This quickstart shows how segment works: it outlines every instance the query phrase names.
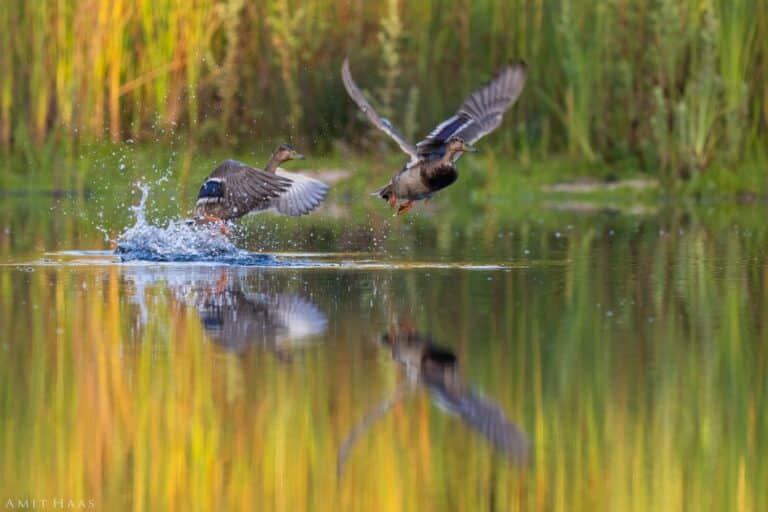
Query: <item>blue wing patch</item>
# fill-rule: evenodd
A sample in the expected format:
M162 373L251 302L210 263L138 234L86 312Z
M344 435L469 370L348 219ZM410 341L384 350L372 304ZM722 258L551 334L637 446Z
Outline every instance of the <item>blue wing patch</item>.
M198 195L198 199L205 198L219 198L224 196L224 187L222 182L217 180L207 180L202 186Z

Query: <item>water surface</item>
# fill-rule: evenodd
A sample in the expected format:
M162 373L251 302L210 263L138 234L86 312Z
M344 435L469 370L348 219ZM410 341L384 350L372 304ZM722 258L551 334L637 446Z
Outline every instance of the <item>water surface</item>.
M663 209L640 215L611 212L576 213L546 208L508 219L486 215L442 218L429 211L393 221L383 210L340 220L326 212L273 228L271 216L248 222L237 243L249 252L268 251L250 262L123 262L111 253L97 225L74 213L75 205L41 198L6 201L0 212L0 498L93 500L97 510L516 510L756 510L768 502L768 425L766 335L768 304L768 230L760 224L766 209L757 205L726 216Z

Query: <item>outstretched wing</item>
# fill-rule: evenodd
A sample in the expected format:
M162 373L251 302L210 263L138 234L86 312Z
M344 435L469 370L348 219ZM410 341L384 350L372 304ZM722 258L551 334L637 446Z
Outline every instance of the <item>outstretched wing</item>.
M309 213L320 205L325 198L329 189L328 185L316 179L283 170L278 167L277 174L288 179L292 182L289 188L271 203L280 214L291 216L300 216Z
M443 407L449 412L458 416L470 427L487 439L495 449L503 453L517 463L525 463L529 460L531 448L530 442L520 428L509 420L499 406L485 399L471 390L462 390L457 393L449 389L441 379L431 379L425 375L425 383L432 393L437 404Z
M433 152L451 137L456 136L461 137L467 144L472 144L498 127L502 121L504 113L516 102L524 86L526 78L526 65L523 61L506 66L498 72L495 78L468 96L455 115L441 123L427 135L425 139L417 144L418 155L426 155Z
M328 323L327 317L318 306L303 297L293 294L279 294L270 298L270 313L275 324L279 327L278 338L278 343L298 343L307 338L321 334L326 330Z
M349 95L371 122L375 126L393 139L405 153L409 155L414 162L418 159L416 148L403 137L392 125L387 119L380 116L365 98L353 79L350 72L348 58L345 58L342 67L342 77L344 85Z
M232 211L233 217L239 217L253 210L268 208L272 201L277 198L292 185L290 179L253 168L241 162L228 160L215 169L204 183L198 195L197 206L204 208L207 203L224 202Z

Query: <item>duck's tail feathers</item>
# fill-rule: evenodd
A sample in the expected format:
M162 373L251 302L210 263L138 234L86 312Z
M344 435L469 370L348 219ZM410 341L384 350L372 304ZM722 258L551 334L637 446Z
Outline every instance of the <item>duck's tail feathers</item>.
M393 193L393 188L391 183L375 191L370 195L378 196L387 201L389 201Z

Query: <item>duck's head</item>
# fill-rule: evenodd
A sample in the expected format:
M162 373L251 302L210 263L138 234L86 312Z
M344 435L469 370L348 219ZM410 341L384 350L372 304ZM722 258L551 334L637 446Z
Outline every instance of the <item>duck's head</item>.
M453 154L461 152L476 152L479 150L471 145L466 143L463 138L456 136L450 138L447 142L447 151L449 154Z
M291 146L288 144L282 144L274 151L274 158L279 162L283 162L291 160L301 159L305 159L305 156L297 151Z

